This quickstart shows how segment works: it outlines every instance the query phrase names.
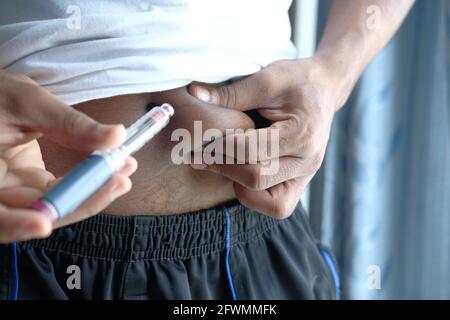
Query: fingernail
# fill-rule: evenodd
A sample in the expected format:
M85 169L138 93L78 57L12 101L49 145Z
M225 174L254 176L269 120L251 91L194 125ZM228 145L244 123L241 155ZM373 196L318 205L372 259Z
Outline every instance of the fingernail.
M98 124L97 128L97 132L98 132L101 134L110 134L112 130L116 129L122 130L123 125L109 124ZM124 128L123 128L124 130L126 129Z
M127 160L127 162L125 166L124 166L122 170L125 175L130 176L134 173L136 172L138 165L137 160L133 157L130 156Z
M207 165L205 164L191 164L191 167L196 170L205 170L207 167Z
M112 125L107 125L99 123L97 123L96 126L96 131L99 133L103 133L111 130L114 126Z
M97 124L96 125L95 135L99 138L104 139L104 137L108 137L111 135L113 127L109 125Z
M203 87L194 87L196 88L195 93L196 91L196 97L201 100L205 102L210 102L211 96L210 91L207 89Z

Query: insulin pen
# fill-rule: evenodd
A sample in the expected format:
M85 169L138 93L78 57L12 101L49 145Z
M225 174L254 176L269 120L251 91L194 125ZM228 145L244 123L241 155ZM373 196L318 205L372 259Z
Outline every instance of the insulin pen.
M32 205L32 209L36 210L48 217L54 223L76 210L79 206L91 196L99 189L118 171L123 167L128 156L132 155L140 149L167 125L171 116L175 113L172 106L166 103L158 107L153 108L129 127L127 130L127 137L124 143L118 147L107 151L96 151L80 163L65 177L56 185L37 201Z

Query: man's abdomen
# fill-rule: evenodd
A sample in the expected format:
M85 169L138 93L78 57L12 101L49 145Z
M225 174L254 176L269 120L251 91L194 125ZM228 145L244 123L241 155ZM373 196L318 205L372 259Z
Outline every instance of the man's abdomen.
M228 179L213 173L202 171L196 171L186 164L176 165L171 157L172 148L181 141L171 141L172 132L177 129L184 128L190 133L193 141L194 137L194 121L200 121L203 132L208 129L214 128L221 130L224 134L226 129L250 128L254 126L253 121L244 113L206 104L189 95L185 87L163 92L121 96L86 102L76 106L76 108L103 123L121 123L128 126L146 112L147 105L154 104L170 103L174 106L175 114L169 125L147 145L135 155L139 165L136 173L132 176L133 188L128 194L117 200L106 209L107 213L119 215L161 215L182 213L212 207L231 200L235 198L232 184ZM78 163L87 154L65 149L43 138L39 140L47 169L57 176L61 176L65 174Z

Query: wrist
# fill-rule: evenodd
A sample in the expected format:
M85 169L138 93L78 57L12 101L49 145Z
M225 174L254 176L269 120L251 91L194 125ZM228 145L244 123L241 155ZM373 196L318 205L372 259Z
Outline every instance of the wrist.
M325 71L335 84L340 93L340 101L337 107L338 110L346 102L352 91L356 83L367 64L371 53L370 44L367 38L366 30L363 28L353 28L351 31L340 37L338 41L325 37L323 37L313 58L326 69Z
M318 51L312 58L321 68L324 75L327 79L327 82L336 95L336 106L335 111L339 110L344 105L348 99L361 73L361 68L358 62L359 59L343 58L340 54Z

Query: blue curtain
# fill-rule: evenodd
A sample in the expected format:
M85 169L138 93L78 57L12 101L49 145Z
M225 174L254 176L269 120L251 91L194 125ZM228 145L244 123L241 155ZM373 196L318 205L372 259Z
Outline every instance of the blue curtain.
M417 0L411 13L395 37L365 71L347 104L336 116L323 166L311 185L310 214L313 226L323 242L334 250L340 269L343 297L349 299L450 299L450 71L450 0ZM320 21L324 21L327 13L328 1L320 1ZM380 287L376 284L377 270L380 271Z

